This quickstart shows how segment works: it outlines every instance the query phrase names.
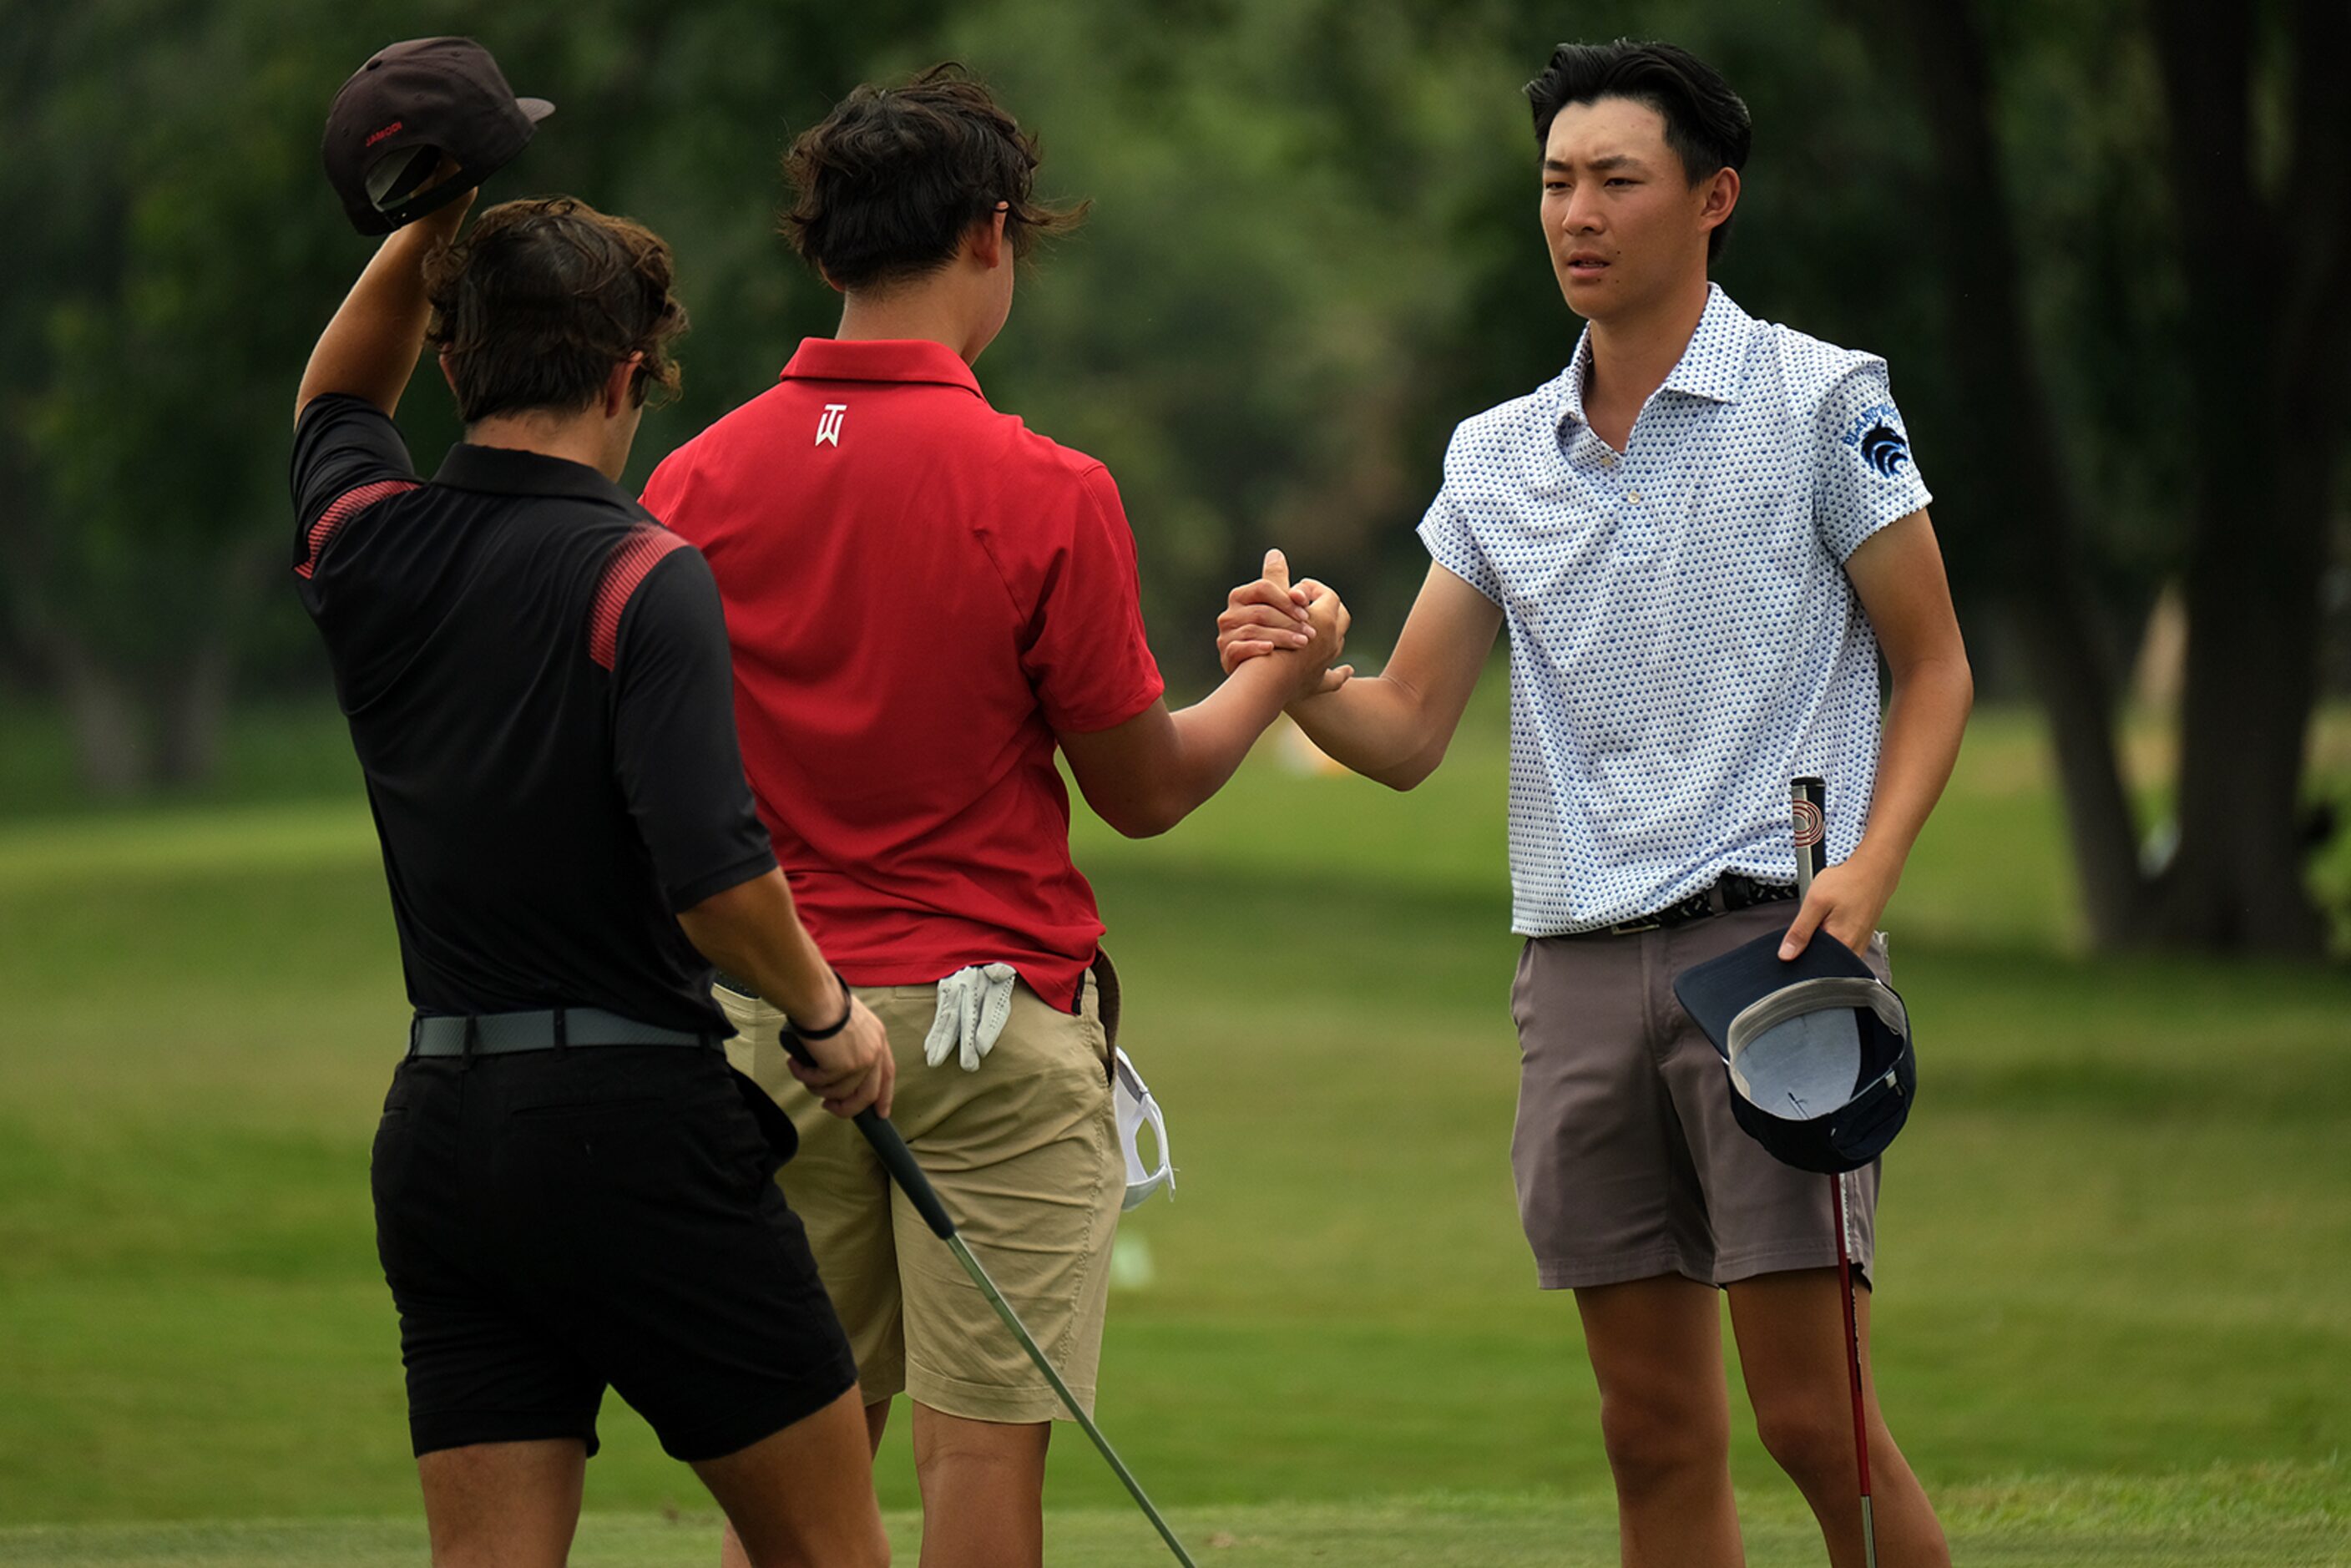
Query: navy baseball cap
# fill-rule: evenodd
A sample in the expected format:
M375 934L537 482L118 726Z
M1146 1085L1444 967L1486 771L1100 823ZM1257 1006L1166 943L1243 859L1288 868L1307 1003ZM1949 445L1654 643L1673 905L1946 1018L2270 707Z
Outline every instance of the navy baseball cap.
M331 107L321 147L327 173L355 228L364 235L383 235L454 200L518 155L554 105L543 99L517 98L489 51L470 38L444 37L398 42L382 48L344 83ZM454 178L427 185L444 157L458 165Z
M1674 983L1677 998L1723 1056L1739 1125L1783 1164L1829 1175L1857 1169L1879 1155L1901 1129L1915 1098L1916 1063L1907 1011L1899 997L1846 946L1822 929L1794 960L1777 956L1784 933L1771 933L1682 973Z

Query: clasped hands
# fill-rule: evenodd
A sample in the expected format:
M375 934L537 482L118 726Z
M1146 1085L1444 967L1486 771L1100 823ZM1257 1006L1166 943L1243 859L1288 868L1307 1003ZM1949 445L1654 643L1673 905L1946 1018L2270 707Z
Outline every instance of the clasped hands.
M1311 577L1292 584L1285 555L1278 549L1266 552L1262 577L1231 591L1226 610L1219 615L1217 644L1221 667L1228 674L1251 659L1270 655L1299 668L1299 686L1292 700L1335 692L1353 675L1353 666L1332 664L1343 649L1352 616L1335 591Z

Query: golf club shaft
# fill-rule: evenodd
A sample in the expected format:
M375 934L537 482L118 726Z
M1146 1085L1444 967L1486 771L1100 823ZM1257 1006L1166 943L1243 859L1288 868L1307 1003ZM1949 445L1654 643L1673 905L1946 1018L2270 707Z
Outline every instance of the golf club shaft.
M1072 1416L1098 1449L1184 1568L1196 1568L1196 1564L1096 1424L1081 1407L1067 1384L959 1234L951 1217L894 1125L876 1109L869 1106L853 1116L855 1124L931 1230L948 1247ZM780 1038L789 1055L813 1065L803 1043L787 1030Z
M1060 1374L1051 1364L960 1235L951 1235L943 1239L1051 1386L1071 1416L1082 1428L1184 1568L1197 1568L1191 1557L1096 1424L1082 1408Z
M1840 1290L1843 1306L1844 1338L1852 1399L1865 1568L1876 1568L1872 1492L1867 1454L1867 1439L1861 1370L1859 1329L1848 1243L1844 1176L1831 1176L1834 1212L1838 1239Z
M1872 1492L1867 1457L1867 1439L1857 1312L1848 1237L1844 1181L1843 1175L1831 1175L1834 1218L1837 1235L1840 1293L1844 1323L1844 1338L1853 1410L1856 1464L1865 1568L1876 1568ZM1816 776L1800 776L1791 780L1791 802L1797 891L1801 901L1808 898L1814 875L1826 865L1825 780Z
M1056 1394L1065 1408L1091 1439L1184 1568L1197 1568L1192 1558L1103 1434L1084 1409L955 1227L939 1198L893 1124L870 1106L853 1118L857 1126L935 1234L946 1243Z

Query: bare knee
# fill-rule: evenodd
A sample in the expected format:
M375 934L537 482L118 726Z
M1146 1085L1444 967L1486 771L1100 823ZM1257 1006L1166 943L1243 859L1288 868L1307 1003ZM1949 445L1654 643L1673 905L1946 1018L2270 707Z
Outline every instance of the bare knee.
M1670 1490L1696 1474L1720 1470L1728 1465L1728 1424L1713 1403L1625 1393L1604 1396L1600 1416L1605 1452L1620 1497L1632 1498Z
M1849 1487L1857 1472L1852 1410L1848 1402L1825 1398L1782 1396L1757 1406L1758 1434L1773 1460L1808 1494Z

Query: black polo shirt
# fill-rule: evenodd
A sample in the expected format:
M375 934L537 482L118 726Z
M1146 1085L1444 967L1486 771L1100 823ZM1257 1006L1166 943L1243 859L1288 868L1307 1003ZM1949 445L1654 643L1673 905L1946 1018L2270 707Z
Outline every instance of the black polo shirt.
M324 637L379 830L412 1003L426 1014L471 1014L593 1005L658 1027L729 1032L708 994L711 972L672 915L775 866L743 772L734 726L728 647L718 593L704 559L599 473L568 460L459 444L430 482L420 482L395 424L365 400L331 394L312 401L298 423L291 481L297 520L294 569L302 601Z

